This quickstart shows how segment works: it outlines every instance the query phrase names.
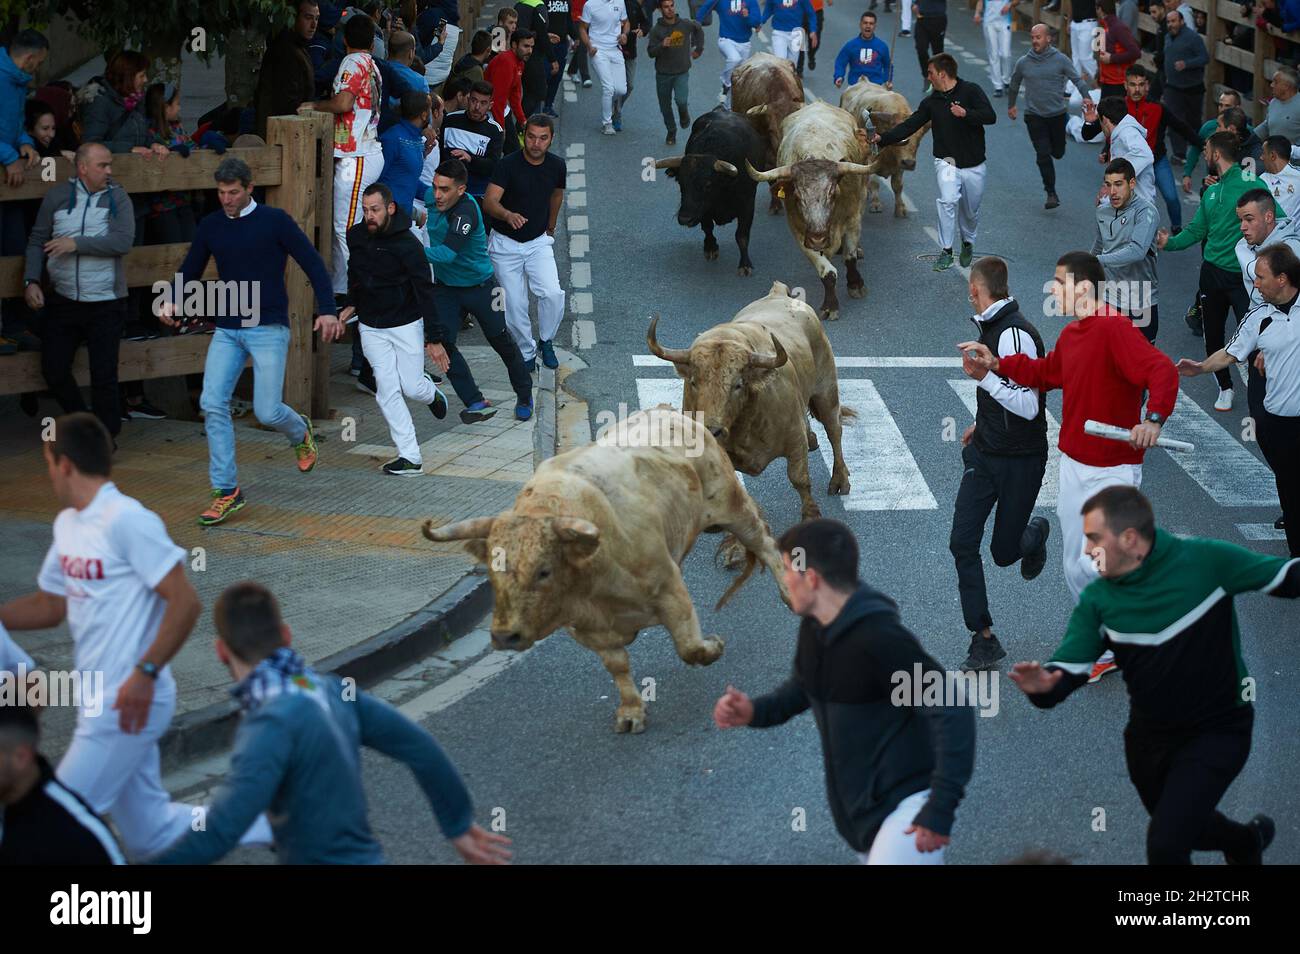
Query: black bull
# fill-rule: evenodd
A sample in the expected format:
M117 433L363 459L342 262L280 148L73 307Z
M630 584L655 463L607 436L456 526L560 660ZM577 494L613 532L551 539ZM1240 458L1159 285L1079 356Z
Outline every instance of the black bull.
M704 255L707 261L718 259L719 247L713 233L714 225L737 221L736 240L740 253L738 274L745 276L752 274L753 265L748 252L757 184L746 173L746 162L759 167L764 163L765 144L748 120L720 107L697 118L693 125L683 156L656 160L655 166L677 180L682 195L677 217L679 224L691 228L700 225L704 232Z

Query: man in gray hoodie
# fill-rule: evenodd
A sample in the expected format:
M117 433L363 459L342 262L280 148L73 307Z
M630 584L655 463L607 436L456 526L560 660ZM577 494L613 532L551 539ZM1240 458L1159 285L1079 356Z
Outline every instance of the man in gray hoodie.
M1109 199L1096 207L1097 231L1092 250L1102 265L1107 279L1102 299L1117 310L1130 315L1134 324L1149 341L1155 341L1158 329L1158 295L1157 254L1154 243L1160 223L1159 212L1149 200L1138 194L1134 166L1126 159L1113 159L1107 166L1104 175L1104 185Z
M1201 105L1205 90L1205 67L1209 61L1206 45L1191 23L1184 23L1184 13L1177 8L1165 14L1168 31L1163 44L1164 88L1163 104L1181 118L1189 127L1196 128L1202 120ZM1188 143L1179 133L1170 132L1175 163L1184 163Z
M134 244L135 222L131 199L122 187L111 182L112 155L103 144L86 143L76 151L75 162L78 177L51 187L44 196L28 239L24 275L26 304L34 310L48 306L41 358L44 379L66 414L87 409L71 369L76 351L83 340L88 348L93 411L114 439L121 429L117 379L119 344L127 313L127 286L123 260ZM48 301L41 285L43 268L47 265L53 288Z
M1017 61L1008 84L1008 116L1013 122L1017 117L1017 95L1023 81L1025 97L1025 120L1046 194L1045 208L1052 209L1060 205L1055 190L1055 172L1053 160L1064 157L1069 99L1065 92L1065 81L1072 83L1084 99L1088 99L1088 91L1071 59L1054 47L1048 27L1040 22L1030 30L1031 50Z

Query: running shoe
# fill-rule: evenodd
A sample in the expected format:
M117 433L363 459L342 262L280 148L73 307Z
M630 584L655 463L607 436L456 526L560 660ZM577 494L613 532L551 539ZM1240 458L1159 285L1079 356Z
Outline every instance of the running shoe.
M591 78L587 78L582 80L582 88L591 88L593 84Z
M306 473L313 469L317 461L318 451L310 418L300 414L305 426L304 440L294 446L299 472Z
M211 526L221 523L232 514L245 506L246 500L240 489L237 487L228 492L218 489L211 490L212 501L206 510L200 514L197 521L200 526Z
M1285 520L1284 515L1278 517L1273 524L1274 529L1280 531L1285 530Z
M967 267L971 264L973 256L973 244L969 242L963 242L961 248L959 258L959 263L961 267Z
M488 420L495 416L497 409L490 402L483 400L462 409L459 413L460 420L466 424L476 423Z
M1021 546L1021 575L1026 580L1033 580L1043 571L1047 558L1046 542L1050 534L1050 523L1044 516L1034 516L1029 521L1022 535Z
M558 369L558 359L554 351L553 344L553 340L538 340L538 346L544 366L550 369Z
M138 404L126 404L123 415L124 419L137 419L160 420L165 419L167 414L144 400Z
M615 135L616 130L612 123L604 123L602 126L602 134L609 136Z
M435 376L425 370L424 375L433 385L435 393L435 398L429 405L431 412L436 419L441 420L445 418L448 410L448 403L445 394L437 386Z
M615 132L622 132L623 126L621 116L613 117L612 123L612 127Z
M944 249L939 256L933 267L934 272L946 270L952 267L954 263L953 256L951 249Z
M385 474L395 476L419 476L423 474L422 465L413 463L400 456L382 465L382 470Z
M1059 198L1055 192L1048 192L1044 207L1046 209L1054 209L1060 206L1060 202Z
M668 129L665 140L665 145L670 145L668 146L676 145L676 133L675 129Z
M994 98L1002 98L1005 94L1003 88L995 88L994 93Z
M518 401L516 405L514 413L517 420L522 421L527 421L531 419L533 412L533 405L531 400L528 402Z
M1197 337L1203 337L1203 322L1201 312L1201 302L1199 296L1186 312L1185 318L1185 322L1193 334Z
M982 637L977 633L973 633L967 657L960 667L961 671L968 671L997 670L997 661L1007 656L1006 652L997 639L996 635L991 635L987 638Z
M1256 814L1246 825L1255 835L1258 841L1258 847L1245 857L1234 857L1225 852L1225 862L1229 865L1262 865L1262 856L1273 840L1275 835L1275 824L1270 817L1262 814Z
M910 30L906 29L901 29L898 34L899 37L909 37L912 35Z
M1089 684L1098 683L1105 675L1118 670L1118 665L1111 659L1106 661L1098 661L1092 669L1088 681Z
M363 370L357 377L356 384L357 390L377 397L377 385L372 371Z
M1234 397L1234 392L1231 387L1226 389L1221 389L1217 398L1214 404L1215 411L1222 412L1227 412L1232 410Z

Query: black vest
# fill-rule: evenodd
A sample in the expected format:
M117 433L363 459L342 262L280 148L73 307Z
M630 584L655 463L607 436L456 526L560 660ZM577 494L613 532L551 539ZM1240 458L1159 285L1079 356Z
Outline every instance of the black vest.
M977 448L985 454L1009 456L1047 456L1045 393L1040 391L1038 412L1031 421L1006 409L982 388L977 388L976 427L973 440ZM1017 302L1013 299L1001 308L991 320L985 322L975 321L980 331L979 340L997 356L1000 337L1007 328L1016 328L1033 340L1039 359L1046 355L1042 339L1035 327L1021 315Z

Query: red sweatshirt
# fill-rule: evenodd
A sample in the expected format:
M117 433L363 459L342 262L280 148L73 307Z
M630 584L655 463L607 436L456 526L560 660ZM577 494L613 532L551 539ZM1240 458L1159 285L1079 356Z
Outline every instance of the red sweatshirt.
M1020 353L999 359L998 372L1023 386L1042 390L1063 389L1063 410L1059 441L1060 450L1079 463L1099 467L1142 463L1144 453L1123 442L1087 435L1082 426L1089 419L1129 429L1139 423L1144 389L1149 391L1148 410L1168 417L1174 408L1179 388L1178 374L1172 361L1144 337L1130 319L1104 306L1095 316L1070 322L1062 331L1054 347L1045 357L1034 359Z
M505 126L505 109L508 104L515 118L516 128L521 130L526 119L523 115L522 96L522 76L525 63L517 58L512 49L508 49L493 57L484 69L484 79L493 86L493 96L490 113L499 125Z

